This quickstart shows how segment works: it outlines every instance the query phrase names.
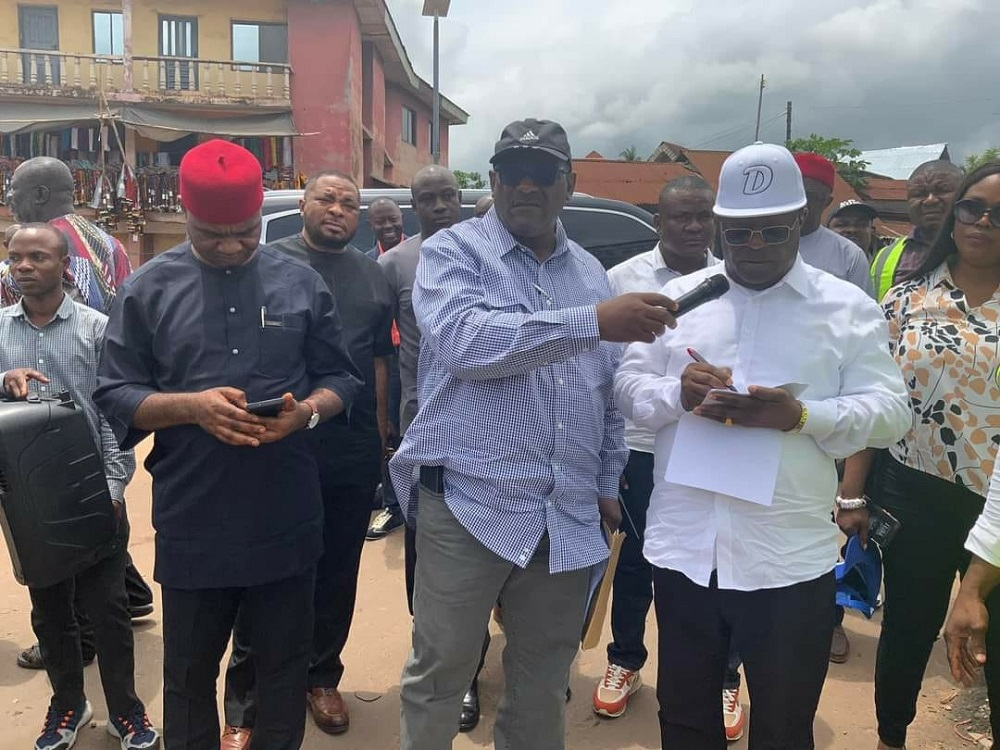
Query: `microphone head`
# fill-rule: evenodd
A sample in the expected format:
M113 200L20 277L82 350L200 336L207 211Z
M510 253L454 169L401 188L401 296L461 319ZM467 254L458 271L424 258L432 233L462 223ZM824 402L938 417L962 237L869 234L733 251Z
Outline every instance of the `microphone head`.
M715 274L707 279L705 283L710 291L715 295L721 295L730 289L730 284L727 278L722 274Z

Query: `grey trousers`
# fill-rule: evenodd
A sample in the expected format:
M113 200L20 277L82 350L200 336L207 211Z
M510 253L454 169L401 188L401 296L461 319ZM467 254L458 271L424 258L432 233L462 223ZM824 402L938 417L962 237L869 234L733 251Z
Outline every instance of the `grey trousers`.
M564 750L564 708L570 668L577 652L585 613L590 569L550 575L548 535L544 536L527 569L521 569L487 549L460 524L445 504L442 496L420 486L412 649L401 678L401 750L449 750L457 733L462 700L475 673L481 654L483 634L498 596L501 602L507 643L503 655L505 694L499 705L494 734L495 750Z

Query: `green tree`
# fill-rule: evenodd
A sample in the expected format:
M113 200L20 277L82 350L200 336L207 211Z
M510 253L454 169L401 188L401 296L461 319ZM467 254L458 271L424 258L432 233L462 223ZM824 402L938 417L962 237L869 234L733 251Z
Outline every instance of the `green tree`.
M853 141L849 139L833 138L827 138L814 133L806 138L793 139L786 142L786 147L793 152L811 152L819 154L833 162L839 175L849 184L856 189L864 188L866 181L864 172L869 163L861 159L861 151L853 146Z
M486 182L479 172L467 172L459 170L453 172L460 189L481 189L486 187Z
M974 153L966 157L964 165L967 172L971 172L989 162L1000 159L1000 148L991 147L978 154Z
M620 158L625 161L632 162L640 161L638 151L635 145L631 145L620 152Z

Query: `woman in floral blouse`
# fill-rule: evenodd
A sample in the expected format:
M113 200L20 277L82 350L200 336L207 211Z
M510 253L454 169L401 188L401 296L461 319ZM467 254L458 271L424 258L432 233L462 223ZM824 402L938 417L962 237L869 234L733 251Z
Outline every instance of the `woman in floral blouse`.
M944 622L956 573L963 573L970 560L964 541L982 511L1000 438L1000 170L1000 162L989 163L969 175L957 191L955 201L928 256L911 278L890 290L883 303L890 330L890 345L910 392L914 423L902 441L881 454L868 484L871 497L900 521L900 530L884 551L885 604L876 665L876 706L880 750L903 748L931 650ZM850 458L841 494L845 497L859 496L871 454ZM998 614L987 638L989 652L1000 655L1000 596L991 597L986 606ZM838 521L845 531L867 530L867 511L838 511ZM1000 657L985 665L991 703L1000 707ZM994 736L1000 738L1000 709L995 711Z

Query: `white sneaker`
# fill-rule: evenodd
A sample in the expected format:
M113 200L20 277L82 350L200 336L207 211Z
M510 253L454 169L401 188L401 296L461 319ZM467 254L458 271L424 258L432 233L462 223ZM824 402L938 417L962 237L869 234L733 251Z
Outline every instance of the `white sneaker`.
M734 689L724 689L722 694L724 721L725 732L727 741L732 742L739 740L743 736L745 721L744 709L740 703L740 691L738 687Z
M604 677L595 689L593 700L593 709L596 714L610 718L616 718L621 716L625 713L630 697L640 689L642 685L640 672L626 669L613 663L609 663Z

